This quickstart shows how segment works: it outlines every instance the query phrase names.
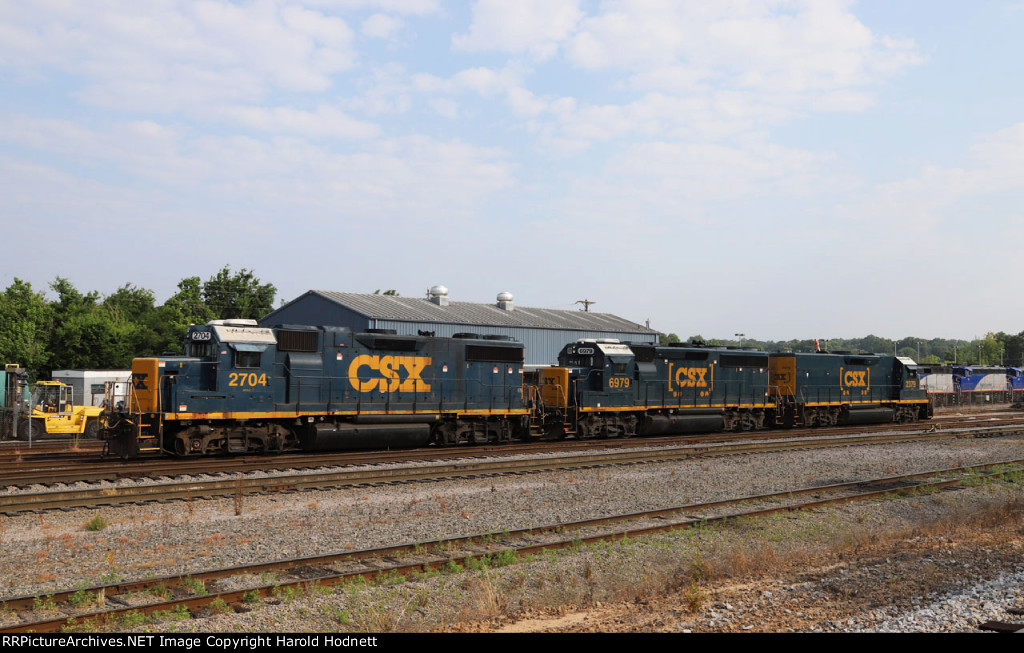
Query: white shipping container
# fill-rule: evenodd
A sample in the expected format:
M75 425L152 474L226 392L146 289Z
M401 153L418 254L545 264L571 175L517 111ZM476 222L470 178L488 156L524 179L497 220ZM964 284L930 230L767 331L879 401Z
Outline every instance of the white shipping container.
M117 391L121 397L126 393L131 376L131 370L54 370L51 375L54 380L72 386L74 403L80 405L102 406L104 398L104 389L107 382L117 383Z

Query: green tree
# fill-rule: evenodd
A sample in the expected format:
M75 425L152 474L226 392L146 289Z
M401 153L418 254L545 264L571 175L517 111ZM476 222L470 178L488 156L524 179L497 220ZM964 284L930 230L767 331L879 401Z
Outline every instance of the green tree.
M674 333L666 334L659 334L659 345L665 346L671 344L680 342L679 336Z
M149 334L141 320L153 311L153 297L150 291L139 289L129 284L101 302L96 291L83 295L66 279L59 277L50 285L57 294L57 300L53 302L54 316L48 364L51 369L112 369L129 367L134 354L144 345Z
M996 338L996 334L989 332L984 338L972 343L975 352L981 354L977 364L986 365L1000 365L1003 356L1004 344Z
M244 269L233 275L227 265L222 270L208 280L202 285L201 296L208 310L219 319L258 319L272 311L276 288L271 284L262 284L251 271Z
M0 295L0 364L17 364L27 369L33 378L38 378L46 366L49 355L50 332L53 318L53 310L43 293L33 291L31 284L15 278L13 283Z
M995 333L995 338L1000 341L1003 346L1003 361L1005 365L1019 367L1024 366L1024 330L1016 335L1011 335L1001 332Z

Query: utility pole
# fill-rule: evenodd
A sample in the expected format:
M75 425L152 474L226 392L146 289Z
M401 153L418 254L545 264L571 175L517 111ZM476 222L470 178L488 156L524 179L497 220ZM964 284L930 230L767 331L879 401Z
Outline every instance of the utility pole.
M589 306L598 302L585 299L583 300L577 301L574 303L584 305L583 312L589 312Z

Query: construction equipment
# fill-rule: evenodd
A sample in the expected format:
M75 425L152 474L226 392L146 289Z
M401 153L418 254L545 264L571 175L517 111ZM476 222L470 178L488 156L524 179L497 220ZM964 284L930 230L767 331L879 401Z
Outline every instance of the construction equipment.
M15 364L6 364L0 374L0 440L15 437L16 429L29 405L29 396L26 370Z
M38 436L59 434L70 435L81 435L94 440L97 436L101 406L75 405L73 387L58 381L40 381L28 392L27 373L16 365L6 365L2 384L4 389L0 402L3 412L0 418L0 437L14 437L27 440Z

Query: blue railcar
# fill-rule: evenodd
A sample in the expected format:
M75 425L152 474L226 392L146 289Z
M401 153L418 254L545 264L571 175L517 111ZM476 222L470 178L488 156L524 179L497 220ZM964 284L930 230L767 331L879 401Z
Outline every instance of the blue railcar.
M530 417L522 396L524 345L498 337L437 338L379 333L354 333L342 327L280 326L266 329L249 320L222 320L188 328L183 356L134 359L131 388L127 395L108 398L104 434L110 453L128 458L146 450L178 455L399 447L467 442L502 442L527 435Z
M1009 390L1007 369L1003 367L969 366L965 365L955 365L951 367L955 392L1001 393Z

